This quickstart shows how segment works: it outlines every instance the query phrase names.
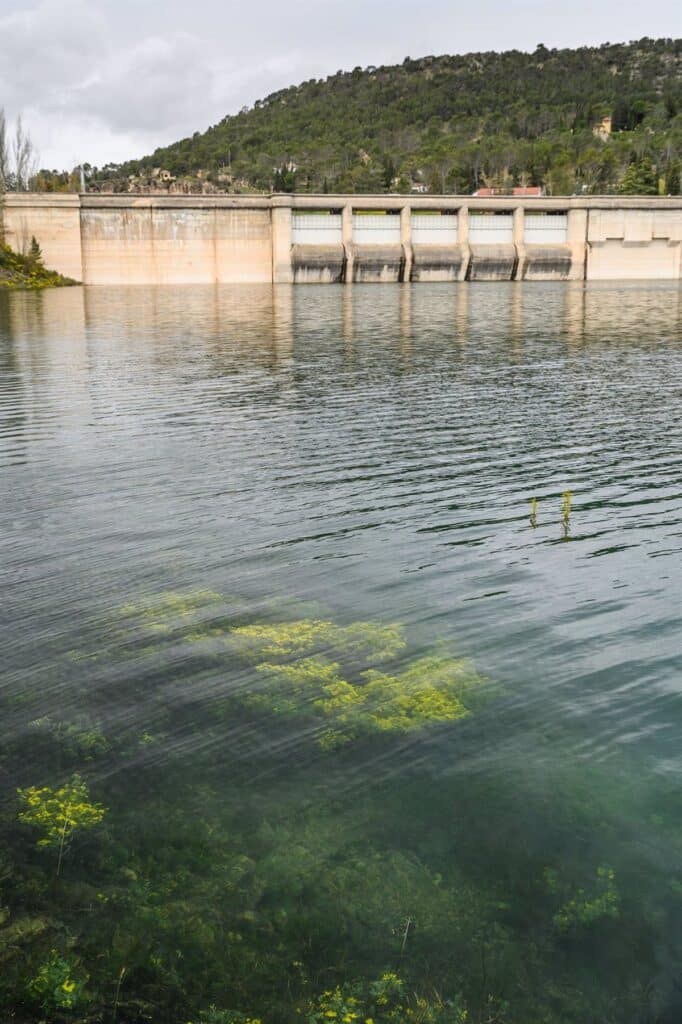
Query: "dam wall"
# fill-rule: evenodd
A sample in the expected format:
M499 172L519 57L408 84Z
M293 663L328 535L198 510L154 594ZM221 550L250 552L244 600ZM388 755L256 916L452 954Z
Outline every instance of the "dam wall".
M5 239L16 250L26 252L34 236L42 248L46 265L85 284L294 283L556 280L680 280L682 273L682 197L518 197L273 195L269 196L190 196L9 193L0 209Z
M81 245L81 198L75 194L54 195L50 194L16 194L10 193L5 195L0 210L0 225L3 229L4 240L17 252L27 253L33 236L40 242L46 266L79 281L83 281L83 263Z

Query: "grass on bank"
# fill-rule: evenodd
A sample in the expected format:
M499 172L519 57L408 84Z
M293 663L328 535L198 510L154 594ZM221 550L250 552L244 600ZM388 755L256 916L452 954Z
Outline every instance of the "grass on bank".
M0 289L22 289L37 290L49 287L59 287L75 285L79 282L44 267L41 248L33 236L28 254L24 255L14 252L11 248L0 241Z

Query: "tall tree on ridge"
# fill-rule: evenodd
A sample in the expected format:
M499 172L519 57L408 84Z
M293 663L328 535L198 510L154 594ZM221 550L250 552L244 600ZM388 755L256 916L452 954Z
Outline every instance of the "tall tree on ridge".
M17 118L13 146L15 186L17 191L27 191L30 185L30 181L36 172L36 166L37 162L35 150L30 134L24 129L21 114Z
M7 137L7 128L4 108L0 108L0 193L6 191L10 172L10 161Z

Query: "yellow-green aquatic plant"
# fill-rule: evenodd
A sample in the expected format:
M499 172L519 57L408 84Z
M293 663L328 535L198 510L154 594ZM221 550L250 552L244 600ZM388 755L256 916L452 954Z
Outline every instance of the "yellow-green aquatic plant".
M110 748L107 739L97 725L92 722L87 716L79 716L73 721L54 720L49 715L29 722L30 728L42 734L51 736L60 746L68 756L84 761L93 760L107 753Z
M468 661L439 653L426 656L393 671L377 668L394 659L407 647L401 625L360 622L341 627L328 620L301 619L288 622L241 626L229 633L228 642L235 652L254 664L259 677L256 685L234 697L244 705L277 714L307 717L317 721L317 741L322 747L333 748L370 733L404 733L430 724L451 722L467 716L484 682Z
M69 654L75 662L111 660L119 658L124 651L133 648L136 657L159 655L165 641L179 639L187 643L225 635L225 629L221 620L228 600L225 596L210 590L193 590L189 591L169 591L140 597L117 608L113 616L101 618L96 622L90 645Z
M369 622L357 622L345 627L336 626L332 621L307 619L283 623L247 625L233 630L230 635L232 642L241 654L259 661L283 657L301 657L314 650L355 659L366 659L375 662L384 661L397 655L405 646L402 627L396 624L385 625Z
M572 503L572 493L569 489L563 492L562 499L562 520L567 524L570 519Z
M604 918L614 918L618 916L620 907L620 897L616 886L614 870L605 864L597 868L595 883L589 891L581 887L563 903L553 916L553 923L559 932L566 933L580 927L587 927ZM561 883L555 870L547 869L545 873L546 884L551 891L561 891Z
M57 847L58 851L57 875L59 875L64 853L74 833L79 830L93 827L101 822L106 812L101 805L91 802L87 786L79 775L74 775L70 781L57 789L46 787L32 787L17 790L23 808L19 813L19 821L40 828L43 834L36 844L40 847Z
M534 529L537 525L537 521L538 501L536 497L532 497L530 504L530 524Z
M44 1011L50 1015L60 1011L69 1011L76 1008L82 997L85 982L74 975L74 965L60 955L56 950L52 950L49 960L40 967L35 977L29 982L28 989L29 995L36 1000Z
M407 732L430 724L452 722L467 716L481 693L483 680L467 660L439 654L419 658L400 671L390 673L372 669L361 671L354 679L345 678L341 662L315 655L280 664L267 660L256 666L260 684L237 698L247 705L278 714L317 717L322 728L317 742L326 747L334 747L371 732ZM298 622L297 631L304 632Z
M466 1024L469 1015L460 1000L444 1002L435 991L432 998L426 998L414 992L409 992L405 983L394 971L387 971L365 988L357 984L347 984L327 990L309 1003L304 1016L305 1024L407 1024Z
M223 599L220 594L206 590L200 590L183 593L172 591L142 599L122 606L120 613L123 618L136 620L145 630L162 635L167 634L181 626L185 626L196 621L204 610L209 607L222 604Z
M226 610L226 599L211 591L196 591L185 594L172 592L126 605L120 611L134 637L152 633L156 647L167 638L179 643L211 640L210 655L253 668L246 685L226 693L225 702L272 714L309 719L321 747L333 748L370 733L404 733L430 724L452 722L468 716L483 689L483 681L469 661L438 651L406 664L397 661L408 645L401 624L358 621L342 626L326 618L295 618L285 621L232 625L226 617L212 614L212 608ZM247 610L242 602L230 598L230 606L243 616Z
M371 707L371 721L379 730L404 731L429 723L454 721L469 715L470 709L464 702L483 682L468 661L445 656L431 655L416 660L403 671L393 676L371 670L364 674L367 699Z

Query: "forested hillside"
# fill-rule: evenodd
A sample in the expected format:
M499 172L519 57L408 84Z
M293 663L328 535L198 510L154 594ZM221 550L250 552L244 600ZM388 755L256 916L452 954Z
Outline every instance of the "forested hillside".
M428 186L429 191L468 193L481 186L544 185L552 193L625 191L679 193L682 146L682 39L643 40L574 50L539 47L531 54L516 51L407 59L399 66L358 68L282 90L208 129L157 151L145 159L95 172L92 183L107 181L126 188L129 176L149 174L154 167L164 168L175 178L222 190L260 190L354 192L408 191L415 185Z

